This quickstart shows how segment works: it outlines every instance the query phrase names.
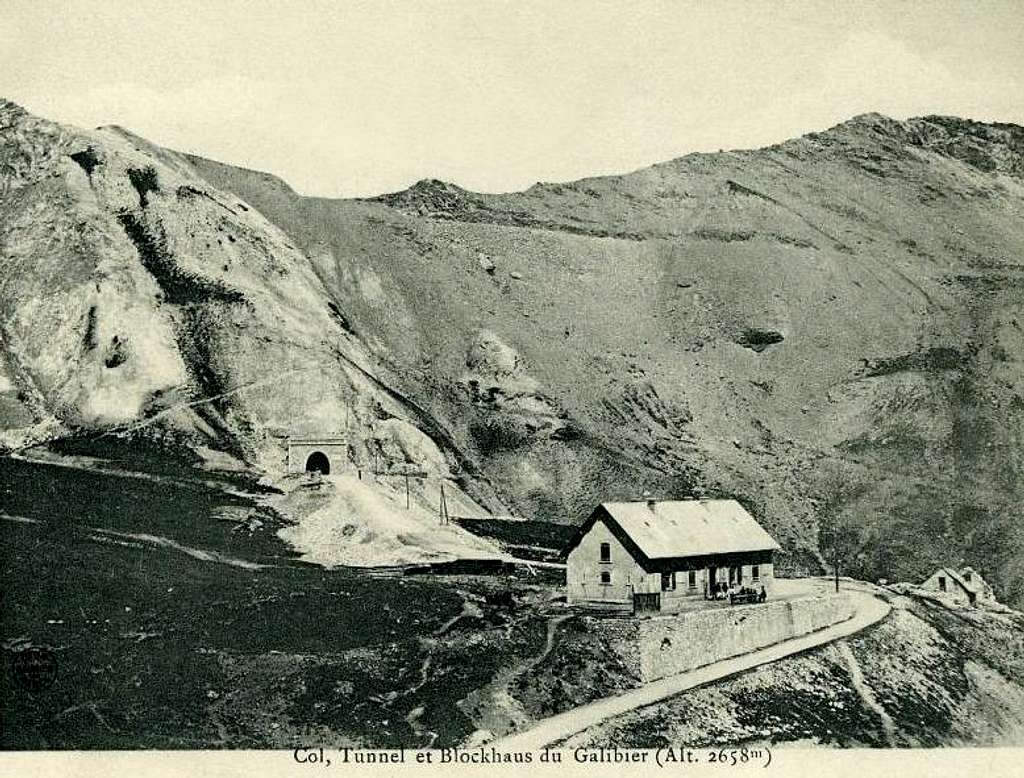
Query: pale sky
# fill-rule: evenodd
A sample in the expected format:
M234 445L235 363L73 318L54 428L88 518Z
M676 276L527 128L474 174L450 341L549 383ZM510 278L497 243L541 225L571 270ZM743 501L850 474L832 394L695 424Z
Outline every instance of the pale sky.
M1024 124L1024 0L974 0L970 2L617 2L350 2L231 0L111 1L0 0L0 94L47 118L86 127L118 123L162 145L277 174L302 193L352 197L402 189L423 177L441 178L478 191L510 191L535 183L622 172L697 151L761 146L832 125L859 113L875 111L899 118L934 113Z

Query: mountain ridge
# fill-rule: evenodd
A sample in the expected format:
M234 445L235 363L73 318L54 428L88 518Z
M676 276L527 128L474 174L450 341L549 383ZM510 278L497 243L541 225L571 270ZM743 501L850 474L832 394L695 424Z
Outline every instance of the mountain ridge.
M56 420L32 441L67 433L68 419L88 430L109 428L80 418L80 395L94 402L99 387L88 381L78 396L60 389L84 376L138 371L143 419L162 413L144 432L192 450L217 451L266 473L280 468L280 431L294 423L341 425L348 418L357 440L354 460L411 463L426 438L437 449L431 460L484 508L574 523L597 501L654 493L737 496L783 542L783 569L816 572L823 568L817 527L837 520L855 524L858 542L845 565L858 576L915 579L941 563L969 562L1016 604L1024 594L1024 561L1012 507L1021 492L1021 387L1024 191L1020 178L1020 127L929 117L900 122L870 115L759 150L689 155L627 174L536 186L515 194L481 195L433 180L372 199L304 198L276 177L154 147L117 131L75 131L11 115L1 107L4 160L0 325L6 361L25 365L0 397L6 440L44 410ZM104 348L82 349L89 317L42 283L60 268L73 267L86 285L114 249L125 278L137 276L140 244L165 271L163 297L136 293L113 318L131 343L127 321L139 312L162 321L172 362L183 359L174 381L156 380L130 346L112 346L105 318L96 319ZM300 353L308 370L265 389L266 365L293 365ZM60 223L60 202L96 227L93 233ZM92 144L102 162L90 172L70 158ZM167 300L175 282L206 298ZM220 400L184 408L190 402L251 385ZM397 440L385 429L390 418L407 425ZM50 302L49 317L25 304L35 298ZM16 399L19 392L38 397L35 411ZM146 167L155 169L158 191L146 185Z
M626 171L555 182L551 181L539 181L525 188L491 193L478 192L464 187L454 182L427 176L417 181L404 189L367 196L347 198L343 197L326 199L387 202L387 198L395 198L417 192L429 193L438 190L448 190L465 196L496 197L528 193L532 190L578 184L609 179L620 179L655 168L680 164L689 159L724 154L750 154L794 144L804 140L813 140L826 133L861 127L895 129L906 139L917 139L922 146L929 138L923 132L924 128L947 129L955 126L970 135L976 135L979 130L999 131L1007 134L1017 153L1024 154L1024 127L1010 122L983 122L944 114L928 114L899 120L878 112L866 112L854 116L825 130L808 132L793 139L749 148L745 147L714 152L691 152ZM1014 169L1015 175L1024 175L1024 166ZM949 140L956 139L950 134Z

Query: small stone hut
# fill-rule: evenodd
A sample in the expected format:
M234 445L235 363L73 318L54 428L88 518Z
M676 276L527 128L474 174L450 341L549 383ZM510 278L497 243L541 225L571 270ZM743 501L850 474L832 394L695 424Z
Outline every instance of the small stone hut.
M920 585L923 590L939 594L946 601L956 605L969 606L985 603L990 603L995 601L992 589L973 568L966 567L959 571L949 567L943 567L938 569Z

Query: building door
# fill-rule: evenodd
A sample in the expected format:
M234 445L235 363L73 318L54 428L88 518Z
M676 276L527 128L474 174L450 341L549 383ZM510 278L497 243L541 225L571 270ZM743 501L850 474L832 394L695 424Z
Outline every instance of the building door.
M707 589L706 596L713 599L716 593L717 579L717 567L711 566L708 570L708 575L706 587Z
M660 612L660 593L634 593L633 597L634 603L634 614L638 615L643 613Z

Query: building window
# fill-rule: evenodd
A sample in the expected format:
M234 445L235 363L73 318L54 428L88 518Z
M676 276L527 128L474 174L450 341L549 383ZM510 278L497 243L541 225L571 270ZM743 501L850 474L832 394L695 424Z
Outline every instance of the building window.
M963 576L966 582L970 583L972 580L972 573L970 572L965 572Z
M611 585L611 571L603 571L600 575L601 585Z
M943 592L947 591L946 578L940 576L938 579L939 590Z
M605 542L600 544L600 562L611 562L611 552L610 543Z
M751 578L755 581L759 580L759 565L752 565L751 570Z
M662 591L674 591L676 587L675 574L674 572L661 574L661 585Z
M688 588L692 590L697 588L697 578L696 571L692 570L688 572Z

